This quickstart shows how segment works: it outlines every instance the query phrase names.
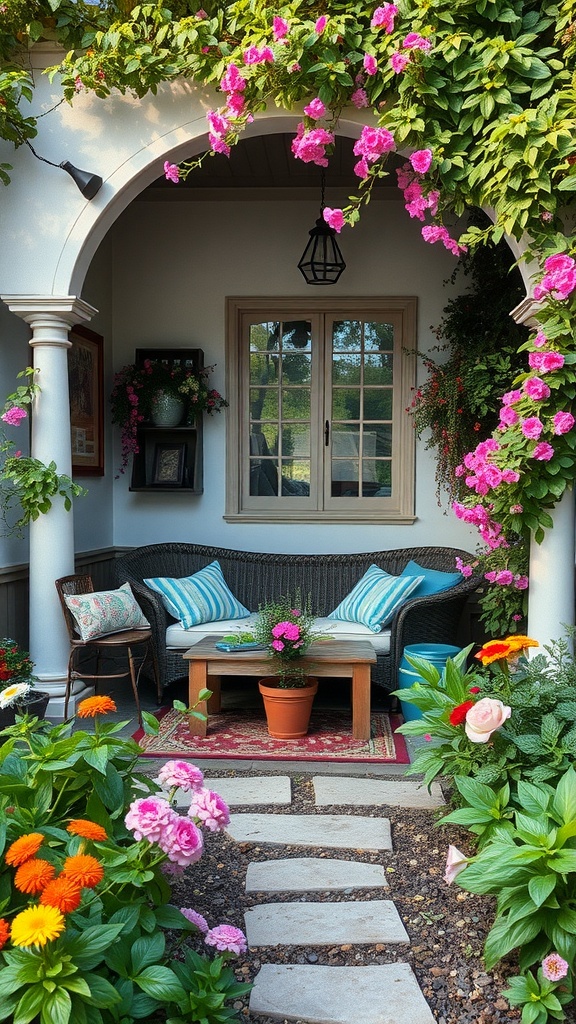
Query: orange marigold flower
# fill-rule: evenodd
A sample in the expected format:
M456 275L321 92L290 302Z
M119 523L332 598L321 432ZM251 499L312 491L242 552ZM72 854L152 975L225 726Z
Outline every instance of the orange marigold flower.
M4 918L0 918L0 950L3 948L8 939L10 935L10 927L8 923Z
M481 661L483 665L488 665L495 661L508 657L511 652L510 645L505 641L500 640L498 641L491 641L483 645L481 649L473 656Z
M44 840L44 836L39 833L29 833L19 838L12 843L6 852L5 857L6 864L16 867L35 856Z
M63 915L56 908L47 906L30 906L15 917L12 922L11 937L13 945L18 947L43 946L49 941L57 938L65 929L65 921Z
M80 854L66 858L61 874L72 880L79 886L83 888L93 888L104 878L104 869L101 863L97 859L90 855Z
M515 634L505 638L504 642L510 646L511 653L516 653L531 647L538 647L539 643L525 635L519 634Z
M79 907L81 900L81 889L77 882L70 878L62 875L49 882L42 892L39 901L41 905L56 907L62 914L73 912Z
M80 819L75 819L70 821L67 827L67 831L74 835L95 841L103 841L108 838L107 833L103 827L88 820Z
M42 891L48 883L54 878L55 872L55 867L47 861L39 858L32 858L28 860L17 869L14 880L14 884L18 890L24 893L36 894Z
M98 714L104 714L116 711L117 707L114 701L108 696L95 696L84 699L78 706L77 715L80 718L85 718L94 717Z

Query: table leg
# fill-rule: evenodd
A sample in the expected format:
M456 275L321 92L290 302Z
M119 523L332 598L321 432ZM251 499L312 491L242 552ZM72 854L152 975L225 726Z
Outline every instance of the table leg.
M208 689L212 691L212 696L208 699L207 706L207 711L208 715L218 714L221 710L221 677L211 675L208 679Z
M366 740L370 739L370 664L358 664L353 666L352 685L352 734L355 739Z
M194 660L189 662L189 693L188 695L189 707L196 705L195 710L207 715L208 711L206 700L198 703L198 695L203 689L207 689L207 661ZM207 719L202 721L190 714L189 721L190 733L195 736L206 736L207 730Z

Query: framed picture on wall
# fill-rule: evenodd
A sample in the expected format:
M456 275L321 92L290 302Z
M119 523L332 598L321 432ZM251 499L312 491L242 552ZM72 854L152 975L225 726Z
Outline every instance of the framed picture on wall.
M156 486L179 487L183 485L185 459L186 455L186 444L177 442L156 443L155 449L152 484Z
M74 326L69 333L71 347L68 351L68 366L71 428L72 470L73 475L104 476L103 417L103 337L83 326Z

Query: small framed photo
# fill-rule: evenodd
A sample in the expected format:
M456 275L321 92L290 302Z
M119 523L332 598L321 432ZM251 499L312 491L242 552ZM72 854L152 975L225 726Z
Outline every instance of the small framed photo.
M183 486L186 451L186 443L167 443L156 443L153 466L152 485L157 486L176 487Z
M68 353L72 462L73 475L104 476L103 411L103 337L80 325L71 328L69 335L71 346Z

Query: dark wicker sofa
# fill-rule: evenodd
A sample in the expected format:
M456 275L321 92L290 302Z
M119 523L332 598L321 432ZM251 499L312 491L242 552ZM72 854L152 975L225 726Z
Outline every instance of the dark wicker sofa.
M218 559L228 585L236 597L250 610L256 612L261 604L297 590L311 597L311 606L316 615L325 616L345 597L371 565L375 564L390 574L398 575L412 558L423 567L448 572L454 572L456 555L469 562L469 552L447 547L420 547L364 553L312 555L249 552L185 543L159 543L130 550L115 561L115 573L118 584L129 582L151 626L161 688L187 675L187 663L183 661L182 650L166 648L166 628L174 621L164 607L158 595L143 583L144 579L158 576L176 578L189 576ZM469 596L480 582L472 577L439 594L410 599L400 608L392 623L389 655L379 655L373 670L373 681L390 691L396 688L398 669L404 647L409 644L427 642L452 644L456 642L460 617Z

